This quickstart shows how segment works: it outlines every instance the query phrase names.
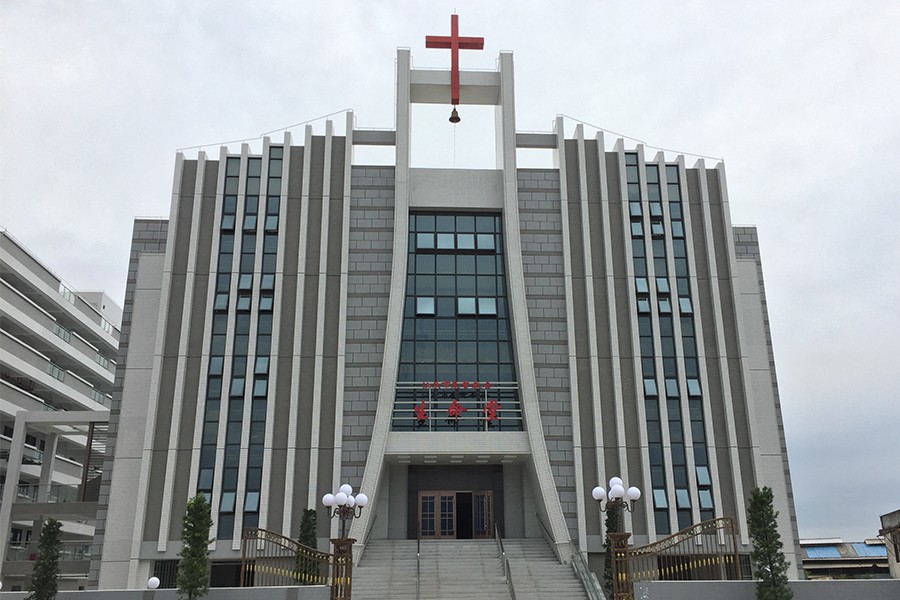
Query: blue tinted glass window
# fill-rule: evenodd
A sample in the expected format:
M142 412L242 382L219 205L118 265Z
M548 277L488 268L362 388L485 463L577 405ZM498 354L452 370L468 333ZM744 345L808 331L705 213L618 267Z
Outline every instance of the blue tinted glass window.
M697 478L697 482L699 486L707 486L711 485L711 480L709 471L708 467L704 466L697 466L696 469Z
M224 357L220 356L210 356L209 370L209 374L221 375L223 371Z
M451 250L455 247L454 240L455 236L451 233L438 233L438 250Z
M654 508L668 508L668 500L665 489L653 489Z
M253 395L258 397L266 395L267 391L267 379L263 378L259 378L254 381Z
M468 297L462 297L458 299L458 315L472 315L476 314L476 299Z
M476 257L473 255L456 255L457 272L458 274L475 275L475 261Z
M214 306L214 310L219 311L223 311L227 310L229 302L229 297L227 293L216 294Z
M639 183L627 183L628 201L641 201L640 187Z
M460 250L466 250L470 251L475 250L475 238L474 234L459 234L457 237L457 248Z
M424 250L434 249L435 245L433 233L418 233L416 236L416 245L417 249Z
M431 297L420 297L416 299L416 313L420 315L435 315L435 299Z
M679 397L678 381L675 379L666 379L666 393L667 397Z
M497 304L495 298L478 298L478 311L480 315L490 315L492 316L497 314Z
M494 234L477 234L477 242L478 250L487 251L492 251L495 249Z

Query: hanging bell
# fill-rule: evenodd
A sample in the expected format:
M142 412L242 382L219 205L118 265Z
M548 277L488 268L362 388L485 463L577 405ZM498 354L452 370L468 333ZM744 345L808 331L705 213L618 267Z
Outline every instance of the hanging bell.
M461 119L460 118L457 110L455 106L454 106L452 110L451 114L448 121L454 124L459 123Z

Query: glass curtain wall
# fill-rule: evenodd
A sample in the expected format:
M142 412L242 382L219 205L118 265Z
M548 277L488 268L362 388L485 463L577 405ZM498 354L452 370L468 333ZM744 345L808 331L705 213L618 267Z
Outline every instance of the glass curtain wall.
M409 250L403 327L393 430L521 430L521 420L509 321L501 215L497 214L414 213L409 216Z

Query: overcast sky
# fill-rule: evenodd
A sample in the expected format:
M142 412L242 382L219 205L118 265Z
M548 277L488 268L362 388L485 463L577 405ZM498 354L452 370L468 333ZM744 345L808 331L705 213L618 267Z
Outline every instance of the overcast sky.
M458 10L461 35L485 36L485 52L462 51L462 68L493 69L500 49L515 52L517 129L548 131L559 113L665 148L725 158L733 223L758 225L780 390L801 537L837 536L856 541L877 534L879 515L900 508L900 367L900 42L900 3L890 1L666 2L496 2L467 0L416 2L244 2L3 0L0 13L0 224L77 290L103 289L122 302L133 218L169 215L175 149L206 144L213 159L221 142L248 138L346 108L354 109L358 127L393 127L395 48L410 47L416 67L448 67L449 51L424 49L425 34L448 35L450 12ZM423 166L491 166L476 141L485 137L485 111L463 106L461 126L448 125L446 106L416 110L414 158ZM302 127L293 130L294 140L302 140Z

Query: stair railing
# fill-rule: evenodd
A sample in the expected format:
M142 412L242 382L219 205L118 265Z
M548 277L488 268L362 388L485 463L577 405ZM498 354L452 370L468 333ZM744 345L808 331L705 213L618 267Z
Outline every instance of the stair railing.
M589 568L583 553L577 548L572 556L572 565L590 600L607 600L597 577Z
M501 563L501 569L506 580L511 600L517 600L508 560L505 551L502 538L500 534L499 526L495 523L494 531L495 539L497 543L499 556Z
M421 530L417 534L416 559L416 600L420 600L420 593L421 571L420 565L421 559Z

